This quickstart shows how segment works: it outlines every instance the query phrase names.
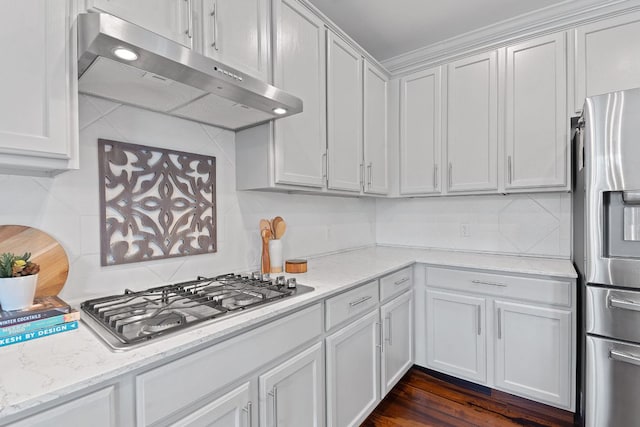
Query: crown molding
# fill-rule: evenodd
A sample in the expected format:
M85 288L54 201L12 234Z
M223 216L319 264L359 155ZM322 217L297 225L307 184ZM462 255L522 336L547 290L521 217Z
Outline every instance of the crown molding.
M381 62L391 75L395 77L403 75L486 50L536 36L569 29L577 25L626 13L640 9L640 0L569 0L559 4L538 10L485 27L387 59Z

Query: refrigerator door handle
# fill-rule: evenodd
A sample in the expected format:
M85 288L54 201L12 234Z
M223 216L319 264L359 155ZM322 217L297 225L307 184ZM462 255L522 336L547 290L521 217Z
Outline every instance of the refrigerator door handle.
M614 298L609 298L609 306L613 308L617 308L627 310L636 311L640 311L640 303L632 301Z
M640 356L638 356L628 353L615 350L611 349L609 353L609 357L614 360L631 364L638 366L640 366Z

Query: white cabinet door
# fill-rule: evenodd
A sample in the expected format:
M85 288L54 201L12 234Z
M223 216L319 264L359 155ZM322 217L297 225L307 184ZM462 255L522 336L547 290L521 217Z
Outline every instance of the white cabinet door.
M322 343L318 343L259 377L260 399L260 426L265 427L288 426L299 426L322 427L324 418L323 358Z
M486 308L486 302L484 298L474 297L427 289L427 367L479 383L485 383L487 379L486 358L486 329L485 324Z
M116 412L116 404L115 387L111 386L95 392L94 392L40 413L11 424L11 426L18 427L29 427L72 426L115 427L119 424Z
M325 183L326 124L325 61L325 48L324 23L296 0L274 0L273 8L275 35L274 40L274 82L275 86L302 98L304 111L296 115L280 119L274 122L275 144L275 160L276 164L275 177L276 184L287 184L317 187L323 187Z
M381 378L382 396L386 395L409 369L413 363L413 293L410 291L381 306L381 317L383 324L384 337L381 367Z
M387 136L387 122L388 82L386 76L365 59L364 64L364 163L367 170L366 181L364 189L365 193L382 194L388 193L389 187L388 181Z
M410 75L401 79L400 85L400 111L401 115L400 136L400 193L406 195L440 193L440 163L442 136L441 130L442 118L442 73L441 66Z
M449 192L497 191L497 177L498 117L497 100L498 96L497 75L497 51L492 51L457 61L448 65L447 115L447 188Z
M108 13L147 29L190 48L193 46L193 0L88 0L87 8L95 11Z
M264 81L268 81L269 77L268 61L269 25L269 8L270 2L266 0L203 0L202 23L203 54Z
M640 32L640 13L632 13L619 16L578 27L575 33L576 43L575 90L574 111L581 111L586 97L621 90L640 87Z
M251 401L251 390L250 383L246 383L211 402L187 417L173 424L172 427L252 427L253 405Z
M572 367L571 342L574 338L572 332L571 311L507 302L497 300L495 304L497 329L496 339L495 382L496 387L521 396L567 408L571 407L571 391Z
M332 189L360 192L361 188L362 155L362 105L363 101L362 72L362 58L359 52L333 33L327 29L327 128L328 164L328 187Z
M71 3L67 1L27 0L4 2L0 6L0 45L6 60L0 71L0 169L24 174L28 170L45 171L58 171L77 167L77 78L75 74L76 60L73 56L70 25Z
M359 425L380 401L379 384L379 356L380 326L378 312L376 310L326 338L327 355L327 425L332 427L355 426Z
M566 86L566 40L565 33L559 33L525 42L506 49L506 124L505 147L505 189L529 189L549 187L563 187L567 185L567 170L568 148L566 101L567 97Z

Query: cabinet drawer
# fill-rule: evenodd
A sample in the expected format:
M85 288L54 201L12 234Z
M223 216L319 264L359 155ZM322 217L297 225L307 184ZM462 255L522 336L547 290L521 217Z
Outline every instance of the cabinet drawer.
M318 304L208 348L144 373L136 377L136 400L137 426L150 425L184 409L264 365L308 342L319 337L322 332L322 306Z
M522 277L489 273L474 271L456 270L432 267L427 267L427 286L450 289L466 292L494 295L543 303L566 306L570 306L572 301L572 291L573 281L569 279L565 280L555 279L546 279L530 277Z
M377 305L379 301L378 294L378 281L376 280L357 288L331 298L326 301L326 330L329 330L335 326L343 322L369 310Z
M399 294L412 287L413 281L413 269L410 267L398 271L389 275L385 276L380 279L380 288L381 302L391 297Z

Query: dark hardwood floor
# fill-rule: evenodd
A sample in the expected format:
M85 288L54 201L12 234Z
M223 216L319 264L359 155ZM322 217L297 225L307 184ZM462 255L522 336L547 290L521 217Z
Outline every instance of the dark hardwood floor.
M539 427L544 426L573 427L573 413L533 402L494 390L423 369L414 366L400 381L361 426L366 427L374 427L453 426L457 427L482 426L500 427L505 426L516 426Z

